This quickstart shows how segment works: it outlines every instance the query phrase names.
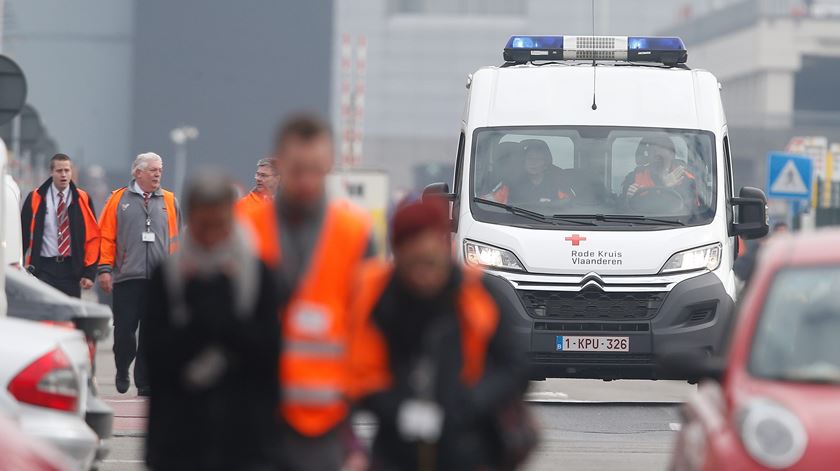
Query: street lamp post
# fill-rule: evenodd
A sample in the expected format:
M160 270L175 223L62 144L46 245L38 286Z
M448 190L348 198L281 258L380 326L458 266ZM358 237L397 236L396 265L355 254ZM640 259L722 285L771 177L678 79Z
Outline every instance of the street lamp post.
M175 175L175 194L179 197L183 196L181 195L185 178L187 157L187 143L198 138L199 132L197 128L193 126L183 126L173 129L169 136L175 145L175 158L176 162Z

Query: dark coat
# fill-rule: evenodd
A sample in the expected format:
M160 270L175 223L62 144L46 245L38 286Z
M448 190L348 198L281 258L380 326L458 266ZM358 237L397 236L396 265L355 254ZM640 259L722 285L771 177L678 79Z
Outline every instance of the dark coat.
M361 406L377 415L379 427L373 446L374 470L410 470L418 469L418 458L425 452L422 445L402 439L397 428L397 416L400 404L407 399L416 398L418 393L412 386L412 375L421 357L430 358L436 369L434 399L443 409L445 414L443 435L434 447L438 470L470 471L494 462L493 423L501 408L520 397L527 385L528 373L524 355L514 344L505 321L507 305L488 283L483 283L500 309L500 323L488 346L485 374L476 386L468 387L461 380L462 360L460 332L456 310L456 296L462 281L462 272L454 268L447 289L434 300L418 299L405 291L396 279L390 280L371 317L386 338L393 388L362 399Z
M41 251L43 241L44 223L47 206L46 199L47 193L54 180L50 177L35 191L40 194L42 201L39 206L36 214L32 215L32 192L29 193L21 209L22 241L24 255L29 248L30 240L30 229L32 218L35 218L34 232L31 236L32 247L30 264L36 272L40 265ZM70 189L72 196L72 201L67 209L70 226L72 258L73 273L80 278L95 279L98 261L88 266L83 266L86 240L85 225L80 206L79 192L75 184L71 180ZM89 206L92 214L96 214L93 203L89 198Z
M190 318L184 326L174 325L162 266L157 267L151 277L147 303L141 327L151 389L146 456L147 464L154 470L196 469L211 470L251 469L278 460L274 455L277 448L278 361L280 346L280 332L276 284L270 271L260 263L259 294L252 316L243 319L234 314L232 285L224 275L188 281L183 288L183 299ZM188 364L210 345L215 345L224 352L228 365L220 380L213 386L200 390L189 387L185 377Z

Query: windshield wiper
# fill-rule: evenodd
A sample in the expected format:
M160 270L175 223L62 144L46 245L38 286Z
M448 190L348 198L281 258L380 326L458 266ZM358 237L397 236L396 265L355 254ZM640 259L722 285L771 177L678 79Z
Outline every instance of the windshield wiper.
M546 222L554 224L559 220L553 217L549 217L541 213L495 201L493 200L477 197L473 198L473 201L504 209L510 213L541 222ZM569 222L581 225L596 225L596 224L584 221L570 220L566 222Z
M666 225L685 226L684 222L677 220L650 217L639 215L616 215L594 214L556 214L554 218L571 219L586 219L607 222L624 222L641 224L646 225L658 225L662 224Z

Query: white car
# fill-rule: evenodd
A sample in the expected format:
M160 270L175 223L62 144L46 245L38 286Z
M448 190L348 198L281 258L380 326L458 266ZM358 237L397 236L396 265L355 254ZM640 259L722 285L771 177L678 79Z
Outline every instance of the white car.
M88 346L82 333L75 330L49 326L29 321L6 318L0 320L0 413L17 422L21 430L27 435L52 444L66 455L74 468L86 471L92 466L99 442L98 437L85 422L88 381L91 371Z

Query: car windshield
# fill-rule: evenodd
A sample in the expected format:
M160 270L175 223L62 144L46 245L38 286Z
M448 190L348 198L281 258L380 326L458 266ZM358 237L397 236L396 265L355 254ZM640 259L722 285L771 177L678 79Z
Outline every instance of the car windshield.
M819 383L840 384L840 342L837 337L840 327L840 267L826 268L785 269L775 277L764 306L754 336L748 367L750 373L756 377L775 380Z
M714 217L715 199L715 149L713 133L702 131L649 128L605 127L539 127L483 128L475 131L472 164L473 177L471 210L479 221L505 224L568 226L578 221L592 222L594 226L638 226L657 227L707 224ZM543 221L537 220L516 209L523 209L542 215Z

